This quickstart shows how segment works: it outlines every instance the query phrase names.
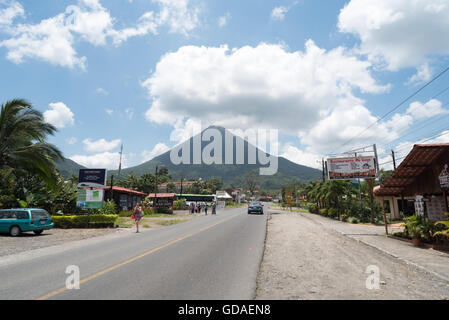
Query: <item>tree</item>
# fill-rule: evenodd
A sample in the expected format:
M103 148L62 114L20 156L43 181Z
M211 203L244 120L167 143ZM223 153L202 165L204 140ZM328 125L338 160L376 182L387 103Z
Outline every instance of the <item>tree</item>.
M57 180L54 161L63 159L61 151L53 145L46 142L47 135L52 135L56 132L56 128L45 121L43 115L38 111L34 109L30 103L22 99L14 99L5 103L1 106L0 119L0 168L7 176L13 172L16 176L25 173L30 173L38 176L44 180L48 185L55 187Z
M258 177L259 178L255 172L247 172L244 176L244 181L246 186L251 194L252 195L257 188L258 186L259 181Z

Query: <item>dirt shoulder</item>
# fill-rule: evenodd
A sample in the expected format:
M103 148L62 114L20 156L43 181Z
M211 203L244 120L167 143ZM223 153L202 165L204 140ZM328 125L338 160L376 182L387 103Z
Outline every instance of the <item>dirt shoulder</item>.
M271 215L268 225L265 253L258 279L257 299L437 299L449 299L449 286L447 282L433 276L390 256L338 233L299 213L282 213ZM378 266L380 273L380 290L370 290L366 288L366 281L369 275L365 273L368 266Z

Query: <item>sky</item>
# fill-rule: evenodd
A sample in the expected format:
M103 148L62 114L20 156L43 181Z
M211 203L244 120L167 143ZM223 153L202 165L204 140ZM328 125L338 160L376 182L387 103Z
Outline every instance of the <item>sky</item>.
M278 154L296 163L319 168L323 157L376 144L382 168L391 169L391 150L395 151L398 164L415 143L449 142L449 88L449 71L419 90L449 66L449 0L329 0L323 1L301 0L226 0L0 0L0 104L17 97L31 102L59 131L49 140L61 149L65 156L87 167L118 168L120 145L124 145L124 167L138 165L168 150L189 137L197 126L219 125L232 130L251 128L277 129L279 133Z

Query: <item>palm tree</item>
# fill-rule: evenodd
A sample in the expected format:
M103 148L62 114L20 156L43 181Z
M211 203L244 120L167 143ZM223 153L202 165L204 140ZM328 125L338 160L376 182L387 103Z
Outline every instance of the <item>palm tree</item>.
M61 151L53 145L45 141L48 135L52 135L57 131L55 127L45 121L41 113L33 108L31 104L25 100L21 99L14 99L5 103L1 106L0 119L0 170L8 174L24 172L38 176L44 180L47 184L54 187L56 184L55 168L54 161L63 159Z

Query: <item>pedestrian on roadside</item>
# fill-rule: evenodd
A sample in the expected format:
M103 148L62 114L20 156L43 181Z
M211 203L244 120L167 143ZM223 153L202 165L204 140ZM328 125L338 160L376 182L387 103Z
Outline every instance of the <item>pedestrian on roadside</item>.
M142 218L144 214L143 213L142 207L138 204L136 204L133 211L135 223L136 223L136 233L139 233L139 223Z
M194 205L192 201L189 206L190 208L190 213L193 214L194 212Z
M212 207L212 215L216 215L216 204L217 203L213 202Z
M198 212L201 213L202 207L201 203L199 204L198 205Z
M204 205L205 214L207 217L208 206L206 202Z

